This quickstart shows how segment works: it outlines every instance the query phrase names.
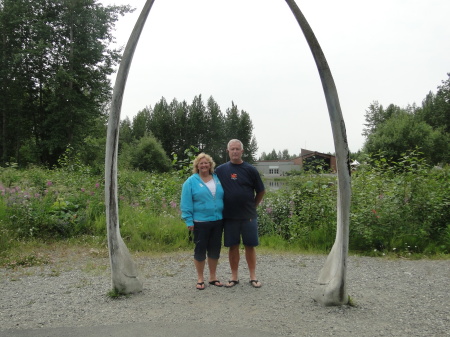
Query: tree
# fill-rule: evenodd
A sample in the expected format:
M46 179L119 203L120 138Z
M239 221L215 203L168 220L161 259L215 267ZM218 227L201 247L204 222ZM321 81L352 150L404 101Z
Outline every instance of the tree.
M130 144L134 141L133 130L132 125L130 120L127 116L125 119L121 121L120 125L119 138L119 153L121 148L124 144Z
M130 156L130 164L132 168L145 171L152 172L167 172L171 170L171 161L165 152L161 144L155 137L149 135L143 137L139 139L131 149Z
M278 160L278 156L276 151L274 150L276 149L273 149L270 154L267 155L265 160Z
M240 134L239 131L239 122L240 120L239 115L239 111L236 105L235 105L233 101L232 104L231 108L227 108L225 115L225 136L227 140L235 139L239 139Z
M206 145L209 140L206 136L208 132L209 122L207 118L206 111L201 95L195 96L189 108L189 118L187 127L188 131L188 138L187 140L189 145L193 145L198 148L201 152L205 150Z
M147 108L139 112L133 119L131 127L134 139L138 139L150 133L160 141L166 153L170 158L175 154L180 161L187 160L185 150L193 146L211 155L218 165L227 161L226 145L230 139L237 138L243 142L245 148L244 157L246 161L253 162L258 148L256 140L253 136L253 126L250 116L247 112L238 110L237 106L232 103L232 108L227 110L225 116L212 96L208 99L206 107L203 102L202 95L194 96L193 102L189 105L184 101L180 103L175 98L169 105L163 97L156 103L153 109Z
M136 140L138 140L143 137L147 135L152 131L150 127L151 123L150 121L151 117L152 111L151 107L147 107L137 113L133 118L132 125L132 138Z
M434 128L438 128L442 127L444 131L448 134L450 134L450 73L448 73L448 79L442 82L443 84L439 86L436 94L435 105L435 123L430 123Z
M223 115L219 106L211 95L207 102L206 111L206 120L208 124L205 131L206 131L205 137L206 141L205 152L211 155L214 160L218 163L222 163L226 161L226 147L227 141L225 138L225 132L224 128L225 120Z
M243 155L243 159L249 162L254 162L255 156L257 149L253 149L252 145L253 123L252 122L249 114L241 109L240 115L239 126L238 133L239 133L238 137L242 142L245 146L245 150Z
M83 144L77 148L77 152L79 153L81 162L85 165L90 167L95 174L103 174L104 170L105 157L106 135L106 131L107 127L104 118L99 118L96 122L98 131L87 136L84 140Z
M174 133L174 123L171 108L163 96L160 101L157 103L155 105L149 119L149 129L154 136L161 142L163 148L168 156L173 152L174 148L174 139L176 135Z
M400 159L405 152L419 148L430 163L438 163L447 159L449 147L448 142L448 138L443 133L433 129L431 126L415 117L414 115L403 112L390 118L382 124L378 126L376 131L369 135L364 146L365 150L368 154L375 154L382 152L386 157L391 158L395 161Z
M364 148L369 154L373 154L379 151L383 151L385 155L390 156L396 159L406 152L419 147L429 161L434 164L441 163L446 163L450 161L450 149L448 145L450 138L450 72L446 81L443 81L436 94L430 91L422 102L422 106L417 108L416 104L408 105L404 110L392 104L385 109L375 101L366 112L366 127L363 133L366 137L366 142Z
M225 119L225 125L227 144L230 139L239 139L244 145L244 151L243 158L245 161L252 162L254 161L256 150L252 148L251 144L252 140L253 126L251 119L248 113L243 110L239 111L237 106L232 101L232 107L227 109Z
M369 107L366 111L365 118L366 122L363 131L362 135L366 137L375 132L377 128L390 118L392 116L400 112L401 111L400 107L396 106L397 105L390 104L387 109L384 109L383 106L378 103L378 101L374 101Z
M174 98L169 107L169 109L173 119L173 127L172 152L168 153L168 149L165 149L168 154L172 156L172 153L176 154L178 158L183 159L187 159L185 156L185 151L188 147L188 131L187 127L189 118L189 107L186 101L179 102Z
M69 144L75 148L82 146L85 138L96 132L96 120L104 116L106 107L111 95L111 87L108 77L120 58L120 50L107 48L114 39L111 32L119 16L132 11L129 6L112 6L104 7L93 0L58 0L54 1L42 0L3 0L0 4L0 24L2 40L0 44L1 76L0 100L5 103L0 105L1 158L2 162L13 159L23 166L30 162L53 166ZM20 155L25 152L29 154L26 158Z
M448 78L449 77L446 81L442 81L442 85L438 87L437 93L435 95L430 91L429 93L423 101L421 109L419 109L418 114L422 120L429 124L435 129L440 129L444 132L448 134L450 133L450 73L448 73Z
M257 142L255 137L253 136L247 150L249 152L252 154L250 159L249 160L250 163L254 163L256 161L256 157L255 156L258 150L258 147Z

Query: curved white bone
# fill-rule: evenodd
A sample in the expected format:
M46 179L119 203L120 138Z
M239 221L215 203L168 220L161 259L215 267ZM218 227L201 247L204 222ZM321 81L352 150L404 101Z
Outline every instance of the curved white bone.
M346 266L348 253L349 221L351 194L351 186L349 154L345 126L334 81L328 64L317 40L311 28L294 0L285 0L290 8L301 28L309 45L318 69L327 103L334 140L337 161L338 181L337 212L337 229L335 242L319 275L318 281L319 286L314 295L315 300L326 305L340 305L348 303L348 297L346 283ZM123 95L129 70L135 49L144 25L153 4L155 0L147 0L130 37L124 52L115 83L108 125L105 165L105 193L108 239L112 277L112 287L122 293L130 293L142 290L142 284L137 276L137 271L129 252L120 235L118 216L117 183L117 156L120 116Z

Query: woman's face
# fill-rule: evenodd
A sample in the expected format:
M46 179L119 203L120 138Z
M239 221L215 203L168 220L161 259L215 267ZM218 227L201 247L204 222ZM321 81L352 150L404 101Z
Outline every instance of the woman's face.
M208 173L209 175L211 165L207 159L206 158L202 158L198 163L198 169L199 173Z

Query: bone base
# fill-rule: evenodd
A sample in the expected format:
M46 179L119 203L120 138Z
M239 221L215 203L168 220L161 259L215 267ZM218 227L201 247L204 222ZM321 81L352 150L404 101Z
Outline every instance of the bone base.
M119 236L117 244L115 249L111 252L112 283L112 287L117 291L122 294L126 294L135 293L142 291L143 285L141 281L139 280L137 270L134 262L125 244L120 236Z

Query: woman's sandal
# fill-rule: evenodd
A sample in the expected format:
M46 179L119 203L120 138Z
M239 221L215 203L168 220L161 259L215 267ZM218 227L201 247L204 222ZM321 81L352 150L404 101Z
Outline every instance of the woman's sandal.
M257 280L250 280L249 283L255 288L260 288L262 286L260 282ZM259 286L258 284L259 282Z

